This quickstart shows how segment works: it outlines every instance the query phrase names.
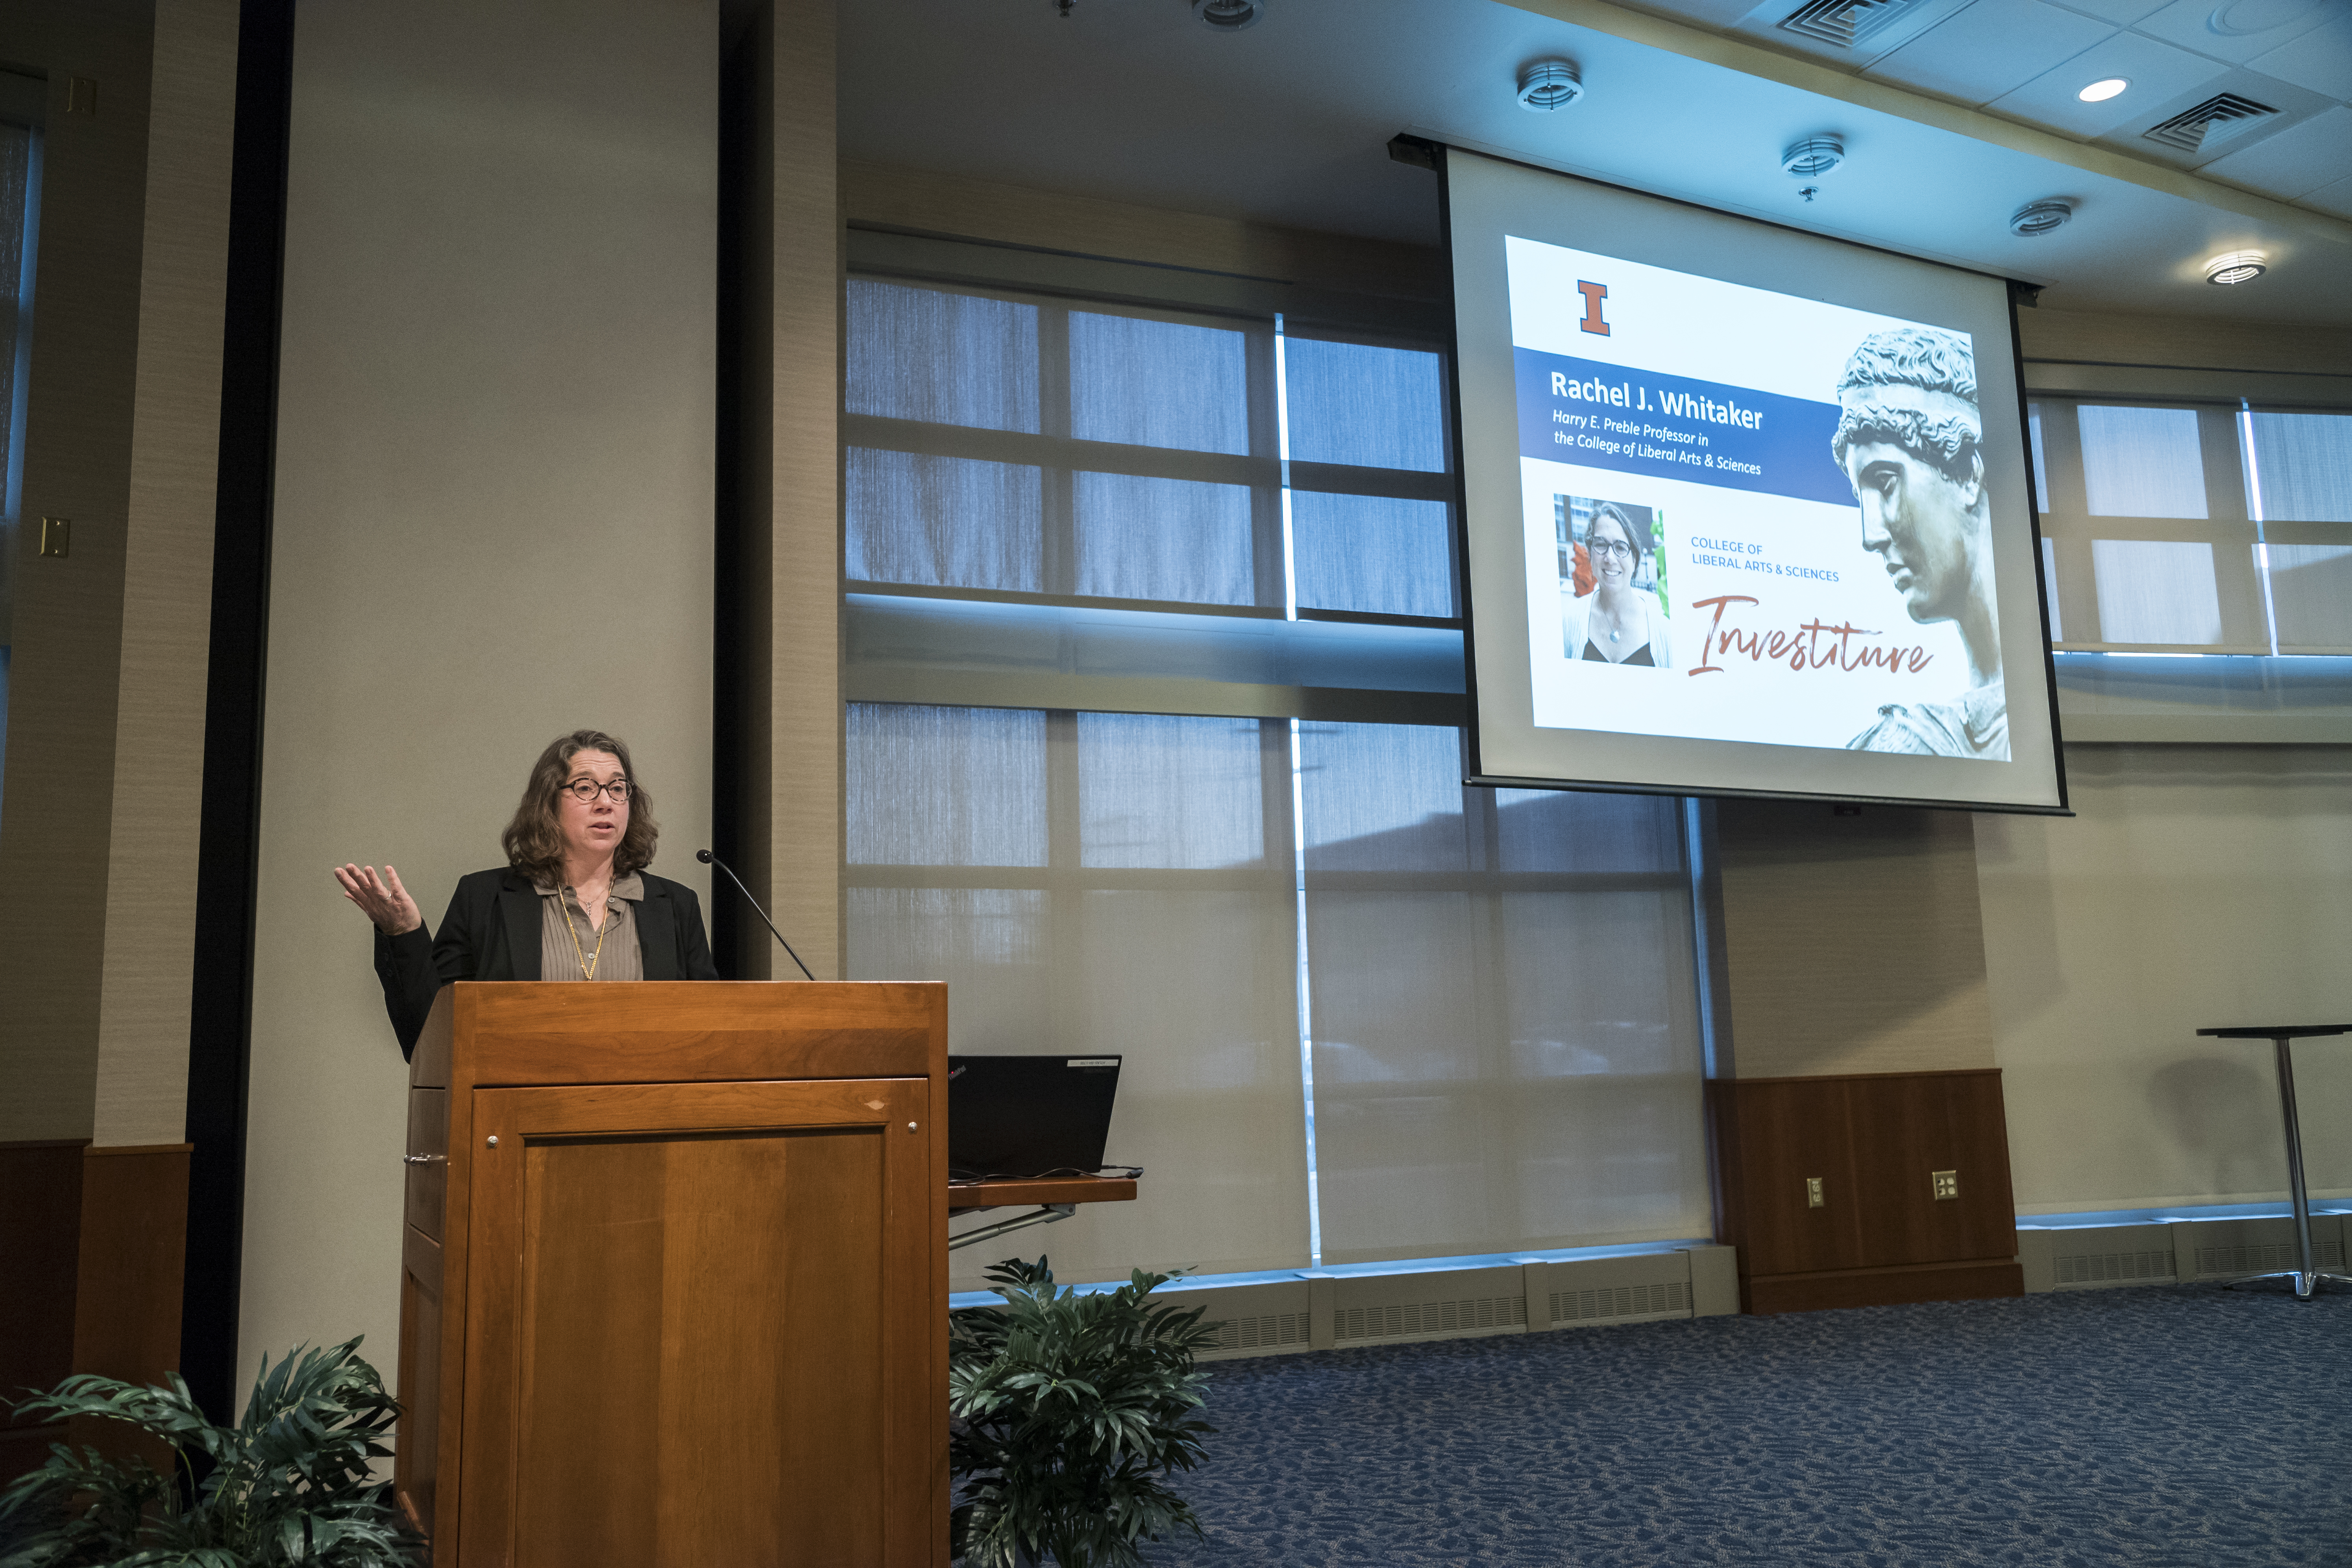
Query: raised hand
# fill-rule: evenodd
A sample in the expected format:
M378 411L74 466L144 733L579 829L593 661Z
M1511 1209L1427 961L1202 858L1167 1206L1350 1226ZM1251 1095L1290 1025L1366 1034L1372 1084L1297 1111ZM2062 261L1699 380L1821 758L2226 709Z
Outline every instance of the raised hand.
M362 910L381 931L389 935L400 935L424 925L418 906L402 884L394 868L386 862L381 879L373 866L365 867L347 863L332 871L345 896Z

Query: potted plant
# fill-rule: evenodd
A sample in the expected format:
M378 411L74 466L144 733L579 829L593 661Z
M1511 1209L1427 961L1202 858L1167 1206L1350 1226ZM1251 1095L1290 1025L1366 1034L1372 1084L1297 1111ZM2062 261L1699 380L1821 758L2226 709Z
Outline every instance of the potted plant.
M1045 1258L1006 1260L987 1271L1004 1306L961 1310L950 1318L950 1458L961 1498L951 1515L952 1548L975 1568L1010 1568L1051 1553L1060 1568L1134 1568L1142 1562L1139 1543L1181 1527L1201 1533L1192 1508L1164 1483L1171 1471L1192 1469L1202 1455L1202 1436L1215 1430L1197 1415L1207 1374L1196 1370L1195 1358L1220 1325L1202 1323L1202 1310L1150 1303L1150 1293L1171 1277L1137 1270L1124 1287L1092 1294L1055 1287Z
M102 1563L126 1568L268 1568L297 1563L323 1568L404 1568L419 1560L418 1541L386 1499L389 1487L373 1475L372 1462L391 1453L381 1440L397 1416L397 1406L353 1340L336 1347L291 1352L273 1368L266 1359L244 1414L235 1426L215 1426L201 1411L176 1373L158 1388L83 1374L21 1403L18 1412L39 1421L94 1417L125 1424L162 1440L178 1461L167 1475L136 1458L116 1464L94 1448L53 1445L47 1463L0 1491L0 1568L73 1568Z

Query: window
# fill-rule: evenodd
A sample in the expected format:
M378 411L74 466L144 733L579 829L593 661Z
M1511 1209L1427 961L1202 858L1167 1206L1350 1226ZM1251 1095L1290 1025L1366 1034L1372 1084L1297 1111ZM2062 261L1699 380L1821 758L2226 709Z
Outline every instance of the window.
M1454 616L1442 356L1430 347L1278 333L1277 324L996 297L884 279L852 279L845 405L846 574L856 592L953 589L1052 602L1082 601L1447 621Z
M848 967L854 977L947 979L952 1048L971 1052L1120 1052L1126 1059L1108 1158L1147 1168L1146 1201L1065 1221L1036 1240L1066 1279L1119 1278L1134 1263L1218 1272L1687 1237L1710 1228L1688 868L1678 802L1591 795L1501 795L1462 785L1460 638L1451 542L1452 457L1441 349L1402 329L1057 297L1008 287L853 277L844 425L848 611ZM961 1287L993 1258L954 1254Z
M2030 407L2053 645L2063 649L2260 654L2341 654L2352 648L2352 415L2260 411L2247 406L2126 405L2043 399Z
M1120 1052L1126 1058L1108 1159L1150 1172L1150 1207L1065 1221L1046 1241L1071 1278L1118 1277L1134 1262L1229 1271L1685 1237L1709 1229L1689 893L1678 803L1656 798L1481 791L1462 786L1457 730L1408 725L1296 723L1280 721L856 703L849 708L847 910L851 979L936 978L950 982L951 1049L977 1053Z

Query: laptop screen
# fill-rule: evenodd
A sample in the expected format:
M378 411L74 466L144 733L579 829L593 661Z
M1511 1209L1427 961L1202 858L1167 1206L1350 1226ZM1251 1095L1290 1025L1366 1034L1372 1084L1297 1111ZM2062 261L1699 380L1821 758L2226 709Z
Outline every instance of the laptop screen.
M953 1056L950 1057L949 1131L950 1178L961 1181L993 1177L1090 1174L1103 1165L1121 1056Z

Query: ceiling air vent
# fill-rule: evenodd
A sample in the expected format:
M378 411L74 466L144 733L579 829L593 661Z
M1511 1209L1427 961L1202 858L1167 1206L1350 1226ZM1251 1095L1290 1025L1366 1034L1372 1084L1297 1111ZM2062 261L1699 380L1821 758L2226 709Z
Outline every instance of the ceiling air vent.
M2188 153L2199 153L2252 126L2281 112L2277 109L2235 94L2224 91L2151 128L2143 133L2146 138Z
M1843 49L1856 47L1916 7L1923 0L1810 0L1780 21L1777 26Z

